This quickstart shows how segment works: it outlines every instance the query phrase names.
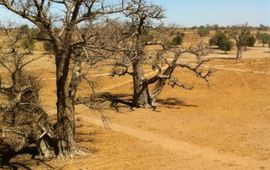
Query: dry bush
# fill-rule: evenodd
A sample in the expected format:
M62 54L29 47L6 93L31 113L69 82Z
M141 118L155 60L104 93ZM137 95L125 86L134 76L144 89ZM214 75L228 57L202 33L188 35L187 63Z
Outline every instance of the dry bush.
M51 155L51 152L56 152L54 144L55 139L53 126L51 124L47 114L42 108L40 104L38 95L40 88L39 84L37 81L37 79L31 76L24 76L26 77L21 77L24 81L25 86L21 87L19 92L14 90L14 93L7 94L9 99L8 104L2 105L0 110L1 116L1 123L0 130L1 134L0 139L0 153L19 152L33 144L39 151L40 155L47 157ZM4 164L7 162L1 162Z

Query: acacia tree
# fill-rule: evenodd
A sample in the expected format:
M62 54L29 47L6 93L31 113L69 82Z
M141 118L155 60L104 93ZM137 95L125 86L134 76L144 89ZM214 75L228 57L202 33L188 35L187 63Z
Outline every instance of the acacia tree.
M251 35L250 30L247 24L246 24L242 26L237 28L238 27L233 27L232 29L234 30L230 30L230 34L231 38L235 40L236 44L235 43L237 50L236 59L239 60L242 58L242 54L245 47L246 46L248 37Z
M266 33L262 33L258 32L256 35L256 37L262 44L264 48L265 44L268 44L266 43L270 42L270 35Z
M246 39L246 41L244 45L245 45L245 48L250 47L254 47L254 46L256 42L256 37L254 35L250 34L249 34Z
M23 1L19 0L0 0L0 5L34 24L36 26L46 35L42 40L52 43L53 49L53 53L55 57L56 71L57 103L57 118L56 131L58 152L58 156L72 156L77 153L78 147L75 138L75 122L74 115L75 111L74 104L74 100L79 72L80 62L76 62L76 56L84 53L84 56L90 56L86 53L89 51L93 52L97 49L96 44L91 44L93 37L96 41L97 34L86 34L85 28L82 32L78 31L81 25L91 24L99 18L105 15L117 12L122 11L124 3L120 3L119 7L112 6L110 1L88 0L27 0ZM72 67L75 74L71 74L71 67L72 61L76 67Z
M117 61L113 71L112 76L118 75L119 76L128 75L132 76L133 82L133 105L136 107L154 107L154 103L156 99L161 92L164 86L168 83L172 86L179 86L187 89L191 89L190 87L183 84L174 79L172 75L176 68L184 68L190 70L195 73L200 77L206 80L212 72L209 70L202 70L201 66L207 61L202 59L202 56L206 55L206 46L202 44L197 46L193 46L188 49L183 49L179 46L172 46L173 39L175 35L175 31L172 29L161 28L155 29L150 25L153 20L161 20L163 17L163 10L157 5L150 4L143 0L130 0L129 7L125 14L128 18L127 22L123 24L122 28L118 28L120 32L122 43L118 43L118 48L121 52L122 59ZM189 63L180 62L180 59L183 53L188 53L195 56L195 61L193 64ZM152 70L157 73L153 77L147 78L145 75L145 71L144 67L149 64L152 65ZM161 50L155 54L152 55L148 53L146 46L156 45L159 46ZM150 84L155 84L153 89L148 88ZM169 57L169 52L174 54L172 58ZM157 32L155 36L153 36L154 32ZM132 71L128 71L131 66ZM162 67L165 63L166 67Z

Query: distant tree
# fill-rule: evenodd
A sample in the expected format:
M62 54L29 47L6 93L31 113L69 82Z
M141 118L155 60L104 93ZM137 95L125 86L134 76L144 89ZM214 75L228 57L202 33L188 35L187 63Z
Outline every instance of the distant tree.
M191 28L192 30L196 30L197 28L197 26L192 26Z
M233 42L228 39L230 38L223 38L225 39L221 39L218 45L220 49L226 53L229 51L231 51L233 47Z
M176 37L173 39L171 45L182 45L183 41L183 39L185 36L185 34L183 33L177 33Z
M246 23L245 25L233 27L229 30L229 34L231 38L235 40L236 44L237 51L236 58L237 60L238 58L238 60L242 58L242 55L244 48L246 45L248 37L251 35L250 28Z
M221 32L217 32L216 35L209 40L209 45L212 46L214 45L219 46L217 47L226 53L232 49L233 45L233 43L225 33Z
M262 24L260 24L258 29L262 31L267 31L269 27Z
M29 25L23 25L19 27L20 33L21 34L17 36L23 37L21 39L21 44L20 44L23 48L28 49L29 49L33 50L35 45L35 39L33 38L35 34L34 31L31 30L28 26Z
M209 35L210 31L207 27L200 27L197 32L200 37L204 37L208 35Z
M247 36L246 41L244 44L246 47L254 47L254 46L256 42L256 37L253 35L251 34Z
M219 26L220 25L216 24L212 26L214 30L217 30L215 31L219 30Z
M265 44L267 44L270 40L270 35L266 33L262 33L258 32L256 35L256 37L262 44L264 48Z
M24 80L22 79L21 78L24 73L23 74L23 69L28 65L33 62L39 59L41 57L37 57L29 56L32 52L34 45L33 38L29 31L25 26L22 26L18 28L3 28L4 31L6 36L6 39L4 39L3 43L0 47L0 67L8 71L9 75L10 78L11 76L11 84L12 82L11 88L14 89L19 90L23 85Z

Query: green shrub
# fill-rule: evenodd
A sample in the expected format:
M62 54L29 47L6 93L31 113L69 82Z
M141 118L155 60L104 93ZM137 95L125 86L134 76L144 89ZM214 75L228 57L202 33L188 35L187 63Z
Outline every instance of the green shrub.
M219 46L217 47L226 53L229 51L231 51L233 47L233 43L225 33L221 32L217 32L216 35L209 40L209 45L212 46L214 45Z
M227 38L225 39L221 39L218 46L219 46L220 50L224 51L226 53L229 51L231 51L233 47L233 42L231 41Z
M247 36L245 42L244 41L244 46L250 47L254 47L254 46L256 42L256 37L252 35L248 35L250 36Z
M256 37L263 45L264 47L265 45L266 44L270 41L270 35L266 33L262 33L258 32L256 35Z
M171 43L171 45L182 45L183 41L183 39L185 35L184 33L177 33L176 37L174 37Z
M29 25L23 25L18 28L19 35L18 33L18 35L20 40L20 44L22 48L31 50L31 51L33 50L35 45L34 34L32 30L27 26Z

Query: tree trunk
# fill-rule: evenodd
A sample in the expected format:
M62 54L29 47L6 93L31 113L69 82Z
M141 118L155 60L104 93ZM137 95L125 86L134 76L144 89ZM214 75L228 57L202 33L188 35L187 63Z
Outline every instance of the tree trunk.
M237 52L236 59L239 60L242 58L242 47L237 47Z
M69 79L68 77L70 61L71 54L65 51L60 50L60 52L57 52L56 57L56 74L57 96L57 125L58 147L59 151L58 156L61 157L74 156L77 150L77 144L75 140L75 120L74 116L75 110L73 101L69 94Z
M22 85L21 82L22 75L22 71L21 70L17 70L15 71L11 74L12 82L12 87L17 90L19 90Z
M152 89L151 95L152 103L154 106L154 102L156 101L156 99L160 94L162 90L166 84L167 79L171 78L171 76L175 69L175 66L173 65L171 66L170 66L164 71L162 75L167 76L166 78L159 78L156 83L153 90Z
M141 60L136 60L135 62L134 60L132 64L133 68L133 91L134 89L133 96L133 104L137 107L149 107L153 104L151 104L151 99L149 94L148 85L147 79L145 79L143 69L143 65Z

